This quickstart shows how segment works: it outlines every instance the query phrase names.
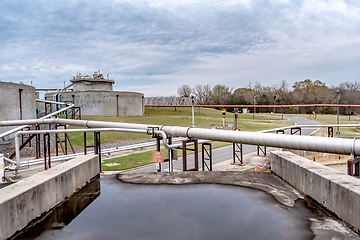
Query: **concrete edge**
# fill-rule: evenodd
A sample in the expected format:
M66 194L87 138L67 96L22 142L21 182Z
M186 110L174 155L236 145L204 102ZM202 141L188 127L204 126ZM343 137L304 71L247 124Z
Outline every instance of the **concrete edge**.
M273 151L271 154L271 167L272 172L288 183L333 216L340 219L358 233L360 232L360 216L357 211L360 207L360 179L358 179L327 167L320 164L299 156L290 152L282 151Z
M99 176L99 161L97 155L84 155L54 167L1 189L0 190L0 216L7 216L0 220L0 239L6 239L12 236L27 226L32 221L40 217L44 214L63 202L66 199L81 189L93 179Z

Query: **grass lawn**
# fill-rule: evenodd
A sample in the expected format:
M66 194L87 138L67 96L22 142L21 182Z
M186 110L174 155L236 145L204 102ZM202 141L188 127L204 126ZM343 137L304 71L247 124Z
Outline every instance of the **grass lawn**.
M335 115L317 115L317 121L322 124L337 124L337 116ZM349 116L340 115L339 118L339 124L359 124L360 120L360 116L350 116L350 122L349 120ZM359 132L353 127L343 127L345 128L340 128L340 136L360 136L360 132ZM323 128L317 133L320 134L327 135L327 128ZM338 128L334 128L334 136L336 135L337 129Z

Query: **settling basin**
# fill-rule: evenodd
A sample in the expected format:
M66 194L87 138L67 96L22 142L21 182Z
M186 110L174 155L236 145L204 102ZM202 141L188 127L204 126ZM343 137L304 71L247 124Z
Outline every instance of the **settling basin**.
M274 183L267 182L274 177L276 186L278 179L270 173L261 174L247 173L234 176L230 174L220 175L216 173L202 173L179 173L175 176L167 174L131 174L102 176L47 215L44 220L26 229L17 239L168 239L277 239L329 239L334 236L343 239L355 239L359 237L340 223L328 217L320 210L304 199L280 180L277 190L272 189ZM225 183L219 184L218 179L225 182L226 178L236 178L231 182L239 182L241 177L242 184ZM197 174L191 180L187 179L188 174ZM163 182L170 177L174 179L167 184ZM331 223L336 229L332 231L327 223ZM213 179L215 184L210 184L207 178ZM204 184L191 184L193 180ZM240 186L250 184L256 188ZM288 196L283 195L288 190ZM266 193L271 190L273 194ZM260 184L262 178L264 184Z

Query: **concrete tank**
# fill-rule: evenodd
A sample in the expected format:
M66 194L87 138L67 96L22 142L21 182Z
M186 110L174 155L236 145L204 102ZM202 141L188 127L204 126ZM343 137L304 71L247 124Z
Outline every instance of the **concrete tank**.
M58 95L57 99L63 102L73 102L77 106L81 108L81 115L92 116L140 116L144 115L144 96L142 93L134 92L112 91L100 91L89 90L85 91L74 91L51 93L46 94L45 97L48 100L54 100L54 95Z
M81 111L81 115L90 116L140 116L144 115L144 94L136 92L113 91L114 80L110 79L109 74L105 77L99 70L91 76L87 75L84 76L79 73L69 81L72 83L73 89L65 89L70 91L54 92L45 94L45 99L48 100L74 103L76 107L80 107Z
M36 92L34 87L27 85L0 81L0 121L7 120L36 119ZM13 128L15 127L0 127L0 134Z
M101 75L100 70L98 72L94 72L93 76L91 78L89 75L83 76L79 74L71 80L70 81L73 85L73 91L96 90L105 90L112 91L113 89L114 80L109 79L109 75L107 75L108 77L106 80L103 75L102 73Z

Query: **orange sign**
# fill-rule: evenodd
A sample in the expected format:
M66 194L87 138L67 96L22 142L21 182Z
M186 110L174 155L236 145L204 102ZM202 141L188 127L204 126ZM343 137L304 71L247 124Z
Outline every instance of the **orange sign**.
M163 152L153 151L152 154L152 158L153 162L161 163L165 163L164 162Z

